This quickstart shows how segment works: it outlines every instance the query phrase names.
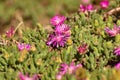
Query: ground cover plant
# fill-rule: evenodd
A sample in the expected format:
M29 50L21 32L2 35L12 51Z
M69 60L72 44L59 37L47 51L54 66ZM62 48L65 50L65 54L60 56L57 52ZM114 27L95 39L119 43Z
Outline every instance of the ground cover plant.
M120 1L118 0L115 1L111 0L103 0L93 1L89 2L89 0L81 0L80 7L78 7L78 11L75 12L71 15L66 16L62 15L56 15L52 17L49 21L51 26L48 30L44 26L37 22L35 23L36 27L33 29L28 28L24 29L21 28L21 26L25 26L23 20L19 19L17 26L12 26L7 30L5 34L0 35L1 40L0 45L0 80L119 80L120 70L120 26L119 13L120 9L119 7Z

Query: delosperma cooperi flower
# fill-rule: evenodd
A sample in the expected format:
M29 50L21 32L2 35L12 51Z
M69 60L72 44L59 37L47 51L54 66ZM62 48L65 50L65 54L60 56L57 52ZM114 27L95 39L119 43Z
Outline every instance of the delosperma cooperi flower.
M30 44L18 43L18 46L17 44L19 51L25 50L29 51L31 47Z
M62 80L62 77L66 74L70 74L74 75L77 68L83 67L82 66L81 64L75 65L75 63L73 62L71 62L70 65L69 65L65 63L63 63L60 65L59 72L56 77L57 80Z
M10 28L7 32L6 30L6 36L10 38L11 37L14 35L14 27L13 26L11 27Z
M50 21L51 24L55 26L62 24L63 24L66 19L66 17L64 16L54 16Z
M101 8L106 9L109 5L109 1L107 0L102 0L100 3Z
M116 55L120 55L120 47L118 47L114 49L114 54Z
M93 5L92 4L86 5L84 5L80 4L80 6L79 11L82 12L89 12L93 11Z
M115 24L113 29L111 29L107 27L105 28L105 32L111 37L113 37L117 35L117 33L118 35L120 31L120 27L117 27Z
M38 80L38 75L36 74L31 77L27 76L29 75L23 75L20 71L19 75L19 79L22 80Z
M120 62L116 64L115 67L116 69L120 69Z
M70 37L68 35L54 34L50 34L48 38L47 43L48 46L57 47L57 48L60 47L64 47L67 41L67 39Z
M66 24L62 24L55 27L55 33L58 34L64 34L70 36L71 34L70 27Z
M87 49L88 49L88 45L87 44L83 44L79 46L77 50L79 54L83 54L86 53Z

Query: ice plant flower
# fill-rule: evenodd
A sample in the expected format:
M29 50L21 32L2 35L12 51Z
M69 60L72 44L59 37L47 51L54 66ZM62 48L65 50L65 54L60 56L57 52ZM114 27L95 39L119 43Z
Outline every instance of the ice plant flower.
M71 34L71 32L69 26L66 24L62 24L55 27L55 33L58 34L64 34L70 36Z
M55 26L62 24L63 24L66 19L66 17L64 16L54 16L50 21L51 24Z
M81 64L75 65L75 63L73 62L71 62L70 65L69 65L65 63L63 63L60 65L59 72L56 76L56 79L58 80L62 80L62 77L66 74L70 74L74 75L77 68L82 67L82 65Z
M83 54L86 53L87 49L88 49L88 45L87 44L83 44L79 46L77 50L79 53L79 54Z
M67 35L63 35L59 34L55 35L57 34L50 34L48 38L47 43L48 46L57 47L57 48L60 47L64 47L67 41L67 39L70 37Z
M93 5L92 4L84 5L80 4L80 6L79 11L82 12L89 12L93 11Z
M11 37L14 35L14 27L13 26L11 27L10 28L7 32L6 30L6 36L10 38Z
M120 69L120 62L116 64L115 67L116 69Z
M36 74L31 77L27 76L29 75L23 75L20 71L19 75L19 79L22 80L38 80L38 75Z
M100 3L101 8L106 9L109 5L109 1L107 0L102 0Z
M114 28L112 29L111 29L107 27L105 28L105 32L111 37L113 37L117 35L120 31L120 28L115 25L114 24Z
M120 47L118 47L114 49L114 54L116 55L120 55Z
M17 44L19 51L25 50L29 51L31 47L30 44L18 43L18 46Z

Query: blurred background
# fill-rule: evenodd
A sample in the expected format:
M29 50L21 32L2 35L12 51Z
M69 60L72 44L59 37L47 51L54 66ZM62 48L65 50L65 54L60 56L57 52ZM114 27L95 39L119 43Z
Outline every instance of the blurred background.
M37 22L41 23L43 25L49 24L49 21L52 16L57 15L65 15L65 16L72 13L76 12L79 8L80 0L0 0L0 30L9 26L15 25L19 23L16 22L20 19L24 21L22 22L24 22L26 26L33 27L36 23Z
M0 0L0 32L4 32L4 29L11 26L15 26L16 27L19 23L19 21L23 21L25 25L25 26L29 27L33 27L38 23L42 24L44 27L44 25L48 25L51 17L53 17L55 15L63 15L67 16L77 11L78 11L80 3L86 0ZM97 5L101 0L90 0L93 4ZM117 2L120 2L120 0L111 0L114 7L115 6L117 5Z

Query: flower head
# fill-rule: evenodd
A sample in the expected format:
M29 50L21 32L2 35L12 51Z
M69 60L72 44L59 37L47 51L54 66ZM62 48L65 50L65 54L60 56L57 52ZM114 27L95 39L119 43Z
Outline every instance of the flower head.
M7 31L6 32L6 36L10 38L11 37L14 35L14 27L9 27L11 28Z
M22 44L18 43L18 46L17 44L19 51L21 51L25 49L28 51L29 51L31 47L30 44L28 44L20 43Z
M50 21L51 24L55 26L62 24L63 24L66 19L64 16L54 16Z
M82 65L81 64L75 65L75 63L73 62L71 62L70 65L69 65L65 63L63 63L60 65L59 72L56 77L57 80L62 80L62 77L66 74L70 74L74 75L77 68L82 67Z
M69 26L66 24L62 24L55 27L55 33L58 34L65 34L69 36L71 35L71 32Z
M81 54L87 53L86 52L88 48L88 45L87 44L83 44L78 47L78 52Z
M93 5L92 4L86 5L84 5L80 4L80 9L79 7L81 13L82 12L88 12L86 11L90 12L93 11Z
M104 9L108 7L109 5L109 1L107 0L103 0L100 2L100 6Z
M70 37L68 35L54 34L50 34L48 38L47 44L48 46L57 47L57 48L60 47L64 47L67 41L67 39Z
M20 80L38 80L38 75L36 74L31 77L27 76L29 75L23 75L20 71L19 76Z
M114 28L112 29L111 29L107 27L105 28L105 32L111 37L113 37L117 35L119 33L120 29L120 28L115 25L114 24Z
M116 55L120 55L120 47L118 47L114 49L114 54Z

